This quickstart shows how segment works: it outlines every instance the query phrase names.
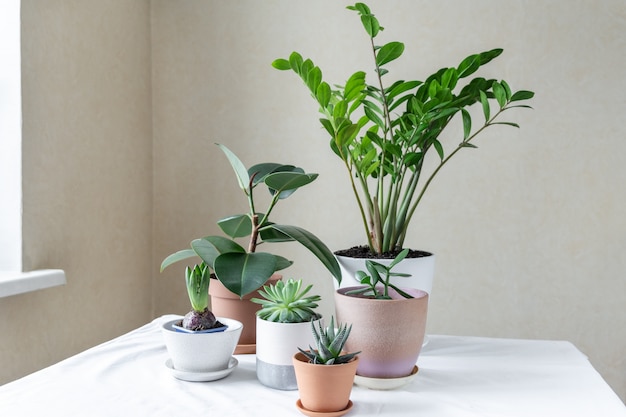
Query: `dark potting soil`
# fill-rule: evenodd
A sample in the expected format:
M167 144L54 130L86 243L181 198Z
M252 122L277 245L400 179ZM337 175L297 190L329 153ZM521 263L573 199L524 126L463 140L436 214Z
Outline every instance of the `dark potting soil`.
M365 245L355 246L348 249L344 249L340 250L334 252L335 255L355 258L374 259L393 259L402 251L400 250L392 251L381 254L374 253L370 251L369 247ZM433 255L429 252L418 250L410 250L406 258L416 258L430 256Z

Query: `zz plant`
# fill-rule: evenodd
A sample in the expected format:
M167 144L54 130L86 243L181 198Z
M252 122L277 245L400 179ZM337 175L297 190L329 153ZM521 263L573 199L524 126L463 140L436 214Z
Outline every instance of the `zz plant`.
M261 305L261 309L257 312L257 316L266 321L282 323L301 323L319 319L321 316L313 310L319 305L316 303L322 299L319 295L306 295L311 289L313 285L309 285L302 290L302 280L289 279L285 282L281 280L272 285L265 285L259 290L259 294L264 298L252 298L251 301Z
M343 348L350 334L352 326L339 323L335 329L334 318L332 315L330 325L325 328L320 322L317 329L313 321L311 325L315 340L316 348L310 347L308 351L298 348L300 352L308 358L310 363L326 365L341 364L349 362L361 352L345 353Z
M335 257L325 244L311 232L297 226L277 224L270 220L270 215L277 204L290 196L298 189L313 182L319 175L312 173L305 173L302 168L275 163L265 163L257 164L247 169L238 157L224 145L218 144L230 163L235 173L239 187L245 196L248 203L248 212L229 216L217 221L218 226L229 237L219 236L209 236L193 240L189 248L171 254L162 261L161 270L176 262L197 256L214 271L216 276L228 290L242 297L260 288L275 272L291 266L292 262L281 256L256 250L263 244L275 242L288 242L297 241L315 255L337 280L341 281L341 273ZM263 184L268 190L271 197L265 212L258 212L254 196L255 189ZM242 246L235 240L239 238L247 238L247 247Z
M304 59L300 53L294 52L286 59L276 59L272 64L277 70L291 70L300 77L317 103L321 115L320 122L330 137L330 147L343 164L359 209L370 252L377 254L396 253L402 249L409 224L419 204L434 178L453 156L462 150L477 148L473 140L487 128L498 125L520 127L515 123L499 120L503 113L513 108L530 107L519 103L533 98L534 92L522 90L513 92L506 81L476 77L461 85L462 81L502 54L503 49L494 49L466 57L455 67L443 68L422 80L389 80L387 64L401 57L404 51L404 43L395 41L379 45L377 40L383 28L368 6L362 3L347 7L358 14L369 39L370 47L374 60L374 82L368 82L364 71L354 72L342 86L336 87L324 80L321 69L309 59ZM462 125L457 146L446 149L439 138L457 114L461 117ZM476 128L468 108L477 103L482 109L483 120ZM435 154L438 161L432 170L424 171L426 156Z

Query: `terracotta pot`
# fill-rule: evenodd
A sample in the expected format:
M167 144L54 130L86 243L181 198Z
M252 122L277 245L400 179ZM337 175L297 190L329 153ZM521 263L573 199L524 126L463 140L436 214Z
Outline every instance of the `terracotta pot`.
M257 317L256 366L257 378L262 384L271 388L283 390L297 390L297 385L294 368L292 361L293 355L298 352L298 347L305 349L315 344L315 341L311 327L311 322L293 323L282 323L270 322ZM316 325L321 319L313 321Z
M404 273L410 274L410 277L392 277L391 282L395 285L401 288L405 287L419 289L426 292L430 295L432 291L435 263L435 255L430 252L430 256L426 256L417 258L406 258L393 268L393 272ZM356 271L367 271L365 264L366 258L355 258L344 256L336 255L342 274L342 279L340 287L358 286L361 283L355 277ZM393 259L372 259L375 261L384 265L389 265Z
M211 298L211 311L217 316L232 318L243 323L243 330L234 354L256 353L256 313L262 306L249 300L255 297L259 298L260 295L257 290L241 298L229 290L217 279L212 279L209 288L209 294ZM266 285L274 283L282 278L282 276L275 274L268 281Z
M357 367L359 362L358 356L346 364L332 365L309 364L308 358L300 352L293 356L293 361L301 403L303 408L309 411L329 413L344 410L349 406L351 392Z
M406 299L390 289L391 300L382 300L344 294L349 291L363 286L339 288L335 294L336 315L338 322L352 324L352 330L344 349L348 351L361 351L357 375L372 378L396 378L405 377L411 374L421 351L425 333L428 303L428 294L420 290L408 288L401 289L416 298Z

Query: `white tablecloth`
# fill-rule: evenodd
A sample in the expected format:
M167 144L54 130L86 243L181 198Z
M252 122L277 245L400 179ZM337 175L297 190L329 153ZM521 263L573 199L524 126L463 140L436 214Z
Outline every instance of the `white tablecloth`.
M393 416L521 416L526 417L553 416L626 416L626 407L590 364L586 357L569 342L519 340L429 335L429 342L418 359L419 373L409 385L392 391L374 391L355 385L351 397L355 407L346 415ZM302 416L295 406L298 391L279 391L264 387L256 380L254 355L238 355L239 364L228 378L212 382L196 383L176 380L164 364L168 357L160 331L160 323L174 316L164 316L134 331L23 378L0 387L0 417L37 416L119 416L123 417L196 416Z

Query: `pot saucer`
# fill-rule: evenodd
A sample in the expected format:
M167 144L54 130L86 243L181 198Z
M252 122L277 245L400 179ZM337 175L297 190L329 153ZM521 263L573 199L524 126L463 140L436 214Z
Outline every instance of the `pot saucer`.
M339 417L344 415L351 410L353 406L353 401L349 400L347 407L342 410L338 411L330 412L319 412L308 410L303 407L300 399L298 399L296 403L298 410L304 414L309 417Z
M229 375L234 369L238 365L238 361L235 357L231 357L227 368L219 371L203 372L195 372L183 371L175 369L171 359L167 359L165 364L175 378L186 381L193 382L206 382L221 379Z
M394 378L375 378L367 377L356 375L355 378L354 383L359 386L374 390L392 390L398 388L407 384L412 381L412 380L418 372L418 367L415 365L410 375L404 377Z

